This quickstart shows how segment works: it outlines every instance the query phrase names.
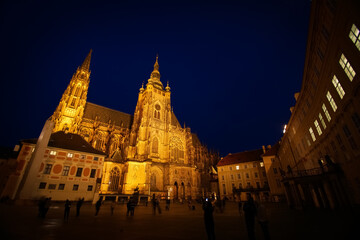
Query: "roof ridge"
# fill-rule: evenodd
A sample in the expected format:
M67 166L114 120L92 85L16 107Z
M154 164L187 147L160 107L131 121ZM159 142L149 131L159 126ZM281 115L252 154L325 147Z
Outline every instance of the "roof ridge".
M112 111L119 112L130 116L134 116L131 114L127 113L117 110L107 107L96 104L94 103L88 102L85 104L89 104L104 108L105 108Z

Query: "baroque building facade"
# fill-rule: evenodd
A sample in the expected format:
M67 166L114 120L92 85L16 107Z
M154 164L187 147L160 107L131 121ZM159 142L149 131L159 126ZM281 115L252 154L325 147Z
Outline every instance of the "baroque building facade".
M136 188L141 194L147 196L154 194L173 199L180 199L195 198L203 195L210 191L208 181L209 169L217 162L218 154L209 151L199 140L196 134L192 133L190 128L180 125L172 109L169 82L165 88L160 79L158 56L146 85L142 85L140 89L134 115L107 108L87 101L87 96L90 80L90 64L92 51L90 51L82 65L78 67L63 95L51 119L54 123L53 132L63 131L80 135L96 149L104 152L107 156L104 163L100 191L101 195L111 195L132 194Z
M220 198L239 201L246 201L247 199L246 195L251 194L256 201L264 201L269 199L270 191L268 181L262 156L266 149L257 149L255 150L247 151L236 153L230 153L219 161L217 165Z
M360 19L359 15L360 5L358 1L350 0L339 1L323 0L312 1L307 47L301 91L295 94L296 104L290 109L292 113L287 125L277 154L281 165L286 197L289 205L295 208L317 207L322 208L334 208L360 204L360 96Z

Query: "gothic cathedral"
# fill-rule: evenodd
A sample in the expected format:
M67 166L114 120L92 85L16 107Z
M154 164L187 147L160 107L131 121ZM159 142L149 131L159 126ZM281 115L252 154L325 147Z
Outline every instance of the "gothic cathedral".
M100 189L100 195L111 195L132 194L136 188L143 195L150 196L154 194L173 199L181 199L196 198L204 195L209 189L209 169L218 161L218 155L208 150L199 140L196 134L191 133L191 128L180 125L171 107L171 92L168 82L165 88L160 79L158 57L156 57L154 68L146 85L140 88L138 99L134 115L132 115L87 102L87 95L90 79L90 64L92 51L90 51L82 65L77 69L63 95L52 117L55 124L53 132L64 131L80 135L95 148L107 154L103 168Z

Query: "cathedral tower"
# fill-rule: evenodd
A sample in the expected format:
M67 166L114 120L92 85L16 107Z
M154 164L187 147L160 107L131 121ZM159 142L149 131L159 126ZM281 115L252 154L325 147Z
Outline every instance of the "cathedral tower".
M80 67L78 67L65 91L62 96L61 100L52 117L52 119L55 123L54 132L61 131L68 131L72 133L78 133L79 126L81 122L84 112L89 84L90 78L90 64L92 51L91 49L84 61Z
M134 115L134 122L131 130L129 154L130 159L142 160L151 159L155 161L163 162L169 159L169 149L168 145L169 139L169 129L171 121L171 104L170 97L171 93L168 85L164 88L160 79L159 64L157 55L154 68L147 83L145 88L142 86L139 93L138 100Z

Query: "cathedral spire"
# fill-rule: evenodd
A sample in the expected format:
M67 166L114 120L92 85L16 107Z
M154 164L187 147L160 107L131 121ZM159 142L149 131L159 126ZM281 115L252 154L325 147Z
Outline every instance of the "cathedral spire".
M158 53L156 56L156 60L154 65L154 69L151 74L150 77L149 81L148 79L148 84L150 83L154 85L154 87L158 88L162 90L163 90L163 85L160 80L159 64L158 61Z
M151 79L156 79L160 80L159 66L158 61L158 53L156 56L156 61L154 65L154 69L152 73L151 74Z
M90 68L90 63L91 59L92 49L90 49L90 51L82 64L80 68L85 71L89 72Z

